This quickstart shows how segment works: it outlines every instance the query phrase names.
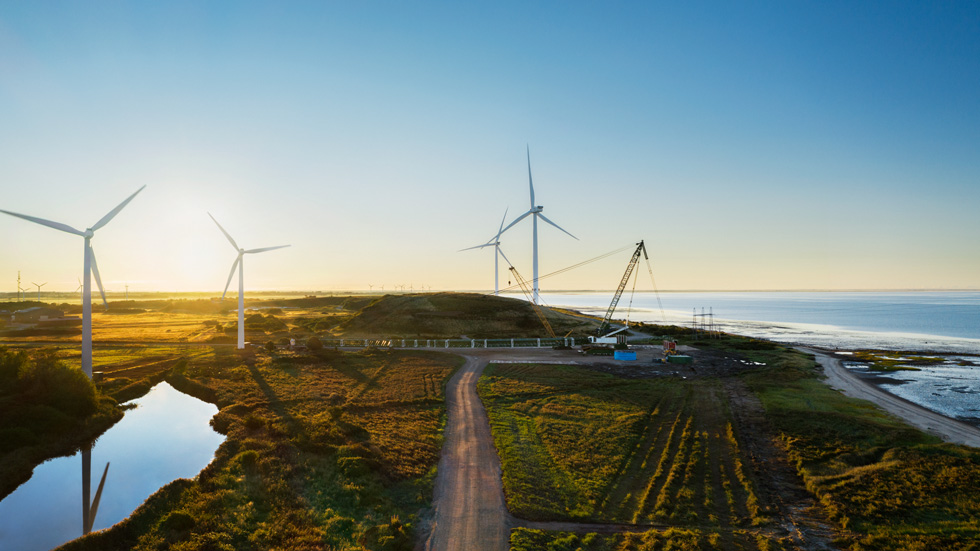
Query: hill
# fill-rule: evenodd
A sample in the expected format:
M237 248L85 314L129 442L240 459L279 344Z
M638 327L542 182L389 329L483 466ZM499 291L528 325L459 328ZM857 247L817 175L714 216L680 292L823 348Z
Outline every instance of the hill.
M363 308L359 313L340 325L339 330L346 336L371 336L429 338L457 338L463 335L470 338L504 338L549 336L529 303L523 300L471 293L435 293L431 294L385 295ZM571 336L579 337L593 332L597 324L593 319L544 308L545 314L557 335L562 336L571 331Z

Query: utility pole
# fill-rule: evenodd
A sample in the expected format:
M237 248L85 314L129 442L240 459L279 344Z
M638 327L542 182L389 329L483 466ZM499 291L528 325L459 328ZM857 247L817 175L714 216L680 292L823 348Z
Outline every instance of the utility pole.
M21 300L21 273L22 272L18 271L17 282L17 301L20 302Z
M125 289L126 289L125 293L125 297L128 301L128 285L129 284L125 285Z

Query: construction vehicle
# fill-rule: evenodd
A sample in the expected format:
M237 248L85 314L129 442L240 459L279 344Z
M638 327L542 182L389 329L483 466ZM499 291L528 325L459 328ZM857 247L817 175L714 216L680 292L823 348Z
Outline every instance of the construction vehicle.
M603 319L598 328L595 336L588 336L589 344L604 345L614 345L621 341L625 345L625 334L617 338L616 335L628 329L628 319L625 326L611 332L606 333L610 328L610 322L623 292L639 261L641 252L646 260L649 261L643 239L638 244L628 264L625 272Z

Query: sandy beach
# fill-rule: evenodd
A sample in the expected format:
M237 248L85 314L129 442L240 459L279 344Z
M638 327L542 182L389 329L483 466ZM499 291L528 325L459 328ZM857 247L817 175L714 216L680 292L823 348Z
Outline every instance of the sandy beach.
M980 448L980 429L937 413L878 388L875 384L865 381L845 368L842 364L841 360L825 352L810 348L799 347L801 351L812 354L823 368L828 385L851 397L867 400L877 405L884 410L902 419L912 426L938 436L948 442Z

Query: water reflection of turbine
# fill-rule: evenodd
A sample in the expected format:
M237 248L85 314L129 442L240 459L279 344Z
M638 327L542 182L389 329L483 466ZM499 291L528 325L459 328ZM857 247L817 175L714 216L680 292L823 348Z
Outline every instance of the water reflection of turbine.
M82 511L83 529L83 534L87 534L91 532L98 509L101 496L104 486L109 466L108 461L95 494L94 498L90 502L91 479L91 444L86 444L82 451L82 479L83 507Z

